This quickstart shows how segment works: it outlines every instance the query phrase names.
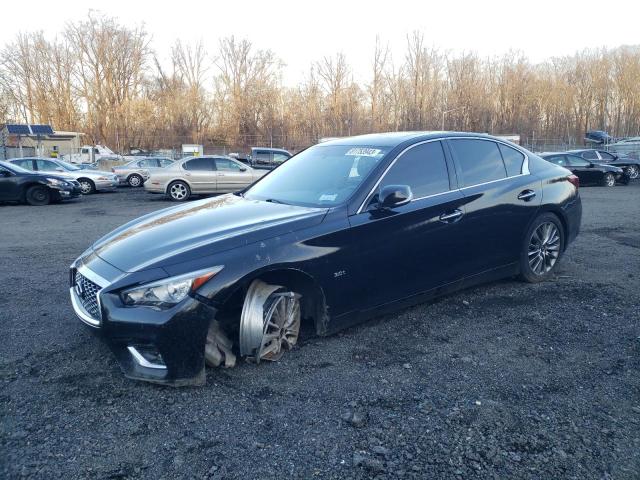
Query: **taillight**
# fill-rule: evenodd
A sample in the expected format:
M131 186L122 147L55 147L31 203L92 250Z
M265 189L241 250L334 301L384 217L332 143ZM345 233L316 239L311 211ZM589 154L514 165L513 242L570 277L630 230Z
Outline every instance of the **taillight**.
M573 184L576 188L577 190L579 187L579 179L576 175L572 174L567 177L567 179L568 181Z

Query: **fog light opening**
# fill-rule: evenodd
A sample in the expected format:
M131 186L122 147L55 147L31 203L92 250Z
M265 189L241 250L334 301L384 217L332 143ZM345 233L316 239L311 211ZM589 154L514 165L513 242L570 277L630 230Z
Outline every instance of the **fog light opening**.
M136 363L141 366L146 368L163 369L167 368L159 351L154 346L128 346L127 348Z

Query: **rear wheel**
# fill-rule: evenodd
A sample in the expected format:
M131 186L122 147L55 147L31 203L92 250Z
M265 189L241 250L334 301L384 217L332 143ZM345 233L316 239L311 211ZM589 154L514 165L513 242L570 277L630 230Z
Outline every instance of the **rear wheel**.
M626 170L626 174L629 179L636 179L639 177L640 173L640 168L636 165L629 165Z
M558 217L550 213L546 213L539 216L533 223L529 229L523 243L520 260L521 279L531 283L536 283L545 280L552 272L561 256L564 249L564 232L563 227Z
M191 194L189 186L185 182L179 181L175 181L168 186L167 193L170 199L174 201L187 201Z
M130 175L127 181L130 186L136 188L142 186L143 182L143 178L139 175L137 174L134 174Z
M611 187L615 186L615 178L613 174L611 173L606 173L603 175L602 182L602 186L609 187Z
M85 178L82 178L77 180L80 184L82 194L88 195L91 194L95 193L96 190L94 182L89 179Z
M50 190L46 187L41 185L36 185L28 188L25 195L25 199L28 204L34 206L41 206L49 204L51 200L51 194Z

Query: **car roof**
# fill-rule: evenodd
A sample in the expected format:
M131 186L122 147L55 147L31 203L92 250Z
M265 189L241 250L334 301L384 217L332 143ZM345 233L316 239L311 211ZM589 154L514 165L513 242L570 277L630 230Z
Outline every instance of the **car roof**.
M451 137L484 137L495 140L500 140L500 139L485 133L462 132L448 131L409 131L407 132L392 132L368 134L329 140L318 145L324 146L329 145L360 146L374 146L395 147L405 142L413 140L417 141Z

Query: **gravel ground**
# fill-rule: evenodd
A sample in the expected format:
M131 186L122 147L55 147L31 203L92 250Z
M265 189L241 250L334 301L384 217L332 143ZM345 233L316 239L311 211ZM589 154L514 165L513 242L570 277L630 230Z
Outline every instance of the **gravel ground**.
M0 477L12 478L370 478L640 478L640 182L627 187L583 188L583 231L560 264L554 280L533 286L509 280L472 289L371 321L332 337L308 339L277 363L207 371L206 387L176 389L125 380L110 352L75 318L67 296L67 267L94 239L128 220L168 205L164 200L126 189L49 207L0 206L0 330L5 340L0 345Z

